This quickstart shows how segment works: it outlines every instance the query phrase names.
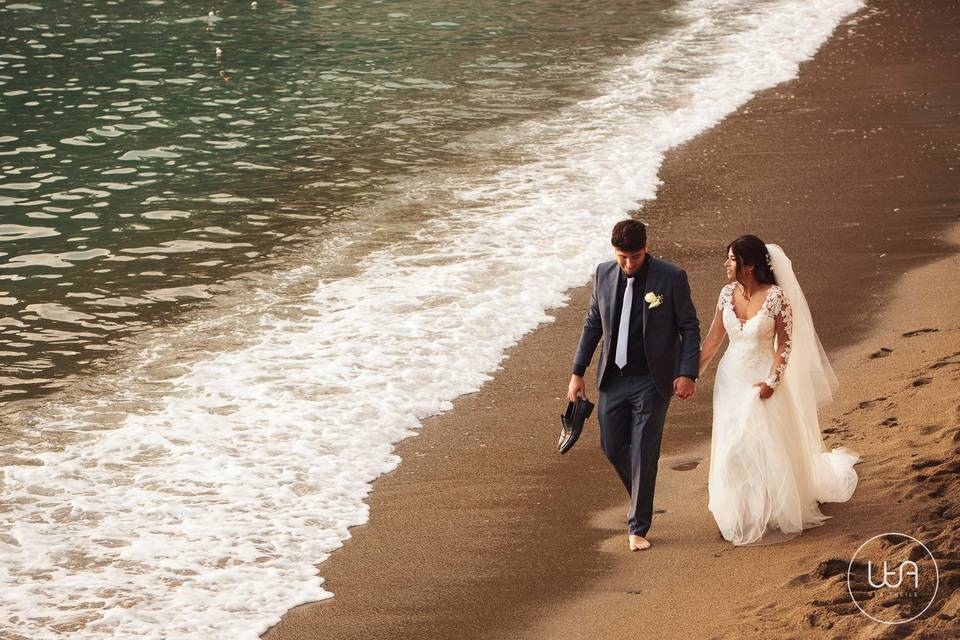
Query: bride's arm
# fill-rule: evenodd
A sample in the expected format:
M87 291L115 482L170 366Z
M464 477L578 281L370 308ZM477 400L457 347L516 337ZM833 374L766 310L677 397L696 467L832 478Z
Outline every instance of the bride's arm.
M723 342L726 333L722 317L723 310L722 307L718 307L707 335L702 343L699 358L699 375L703 374Z
M777 291L775 299L775 328L776 340L775 357L770 374L763 382L772 390L776 388L780 383L786 368L791 350L791 343L793 324L791 308L783 295L782 291Z

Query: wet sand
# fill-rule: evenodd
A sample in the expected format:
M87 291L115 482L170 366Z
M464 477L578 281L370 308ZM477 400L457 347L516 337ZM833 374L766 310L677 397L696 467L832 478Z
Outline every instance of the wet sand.
M331 638L628 638L642 633L665 637L960 637L958 617L960 468L955 462L960 434L960 263L951 226L959 221L960 10L946 0L877 0L842 25L796 80L760 94L718 126L670 153L660 173L663 183L656 200L639 203L635 216L650 224L651 251L687 269L705 334L723 279L721 267L726 242L747 231L782 245L791 257L842 385L838 400L820 413L829 445L848 444L862 454L861 483L851 502L823 507L832 520L782 545L736 549L721 539L706 505L712 373L702 378L695 400L673 402L665 430L650 551L627 551L624 491L599 449L596 420L592 417L579 444L566 456L557 455L555 441L571 362L590 292L586 287L569 292L569 305L554 311L556 320L524 338L481 392L458 398L452 411L427 421L419 436L397 445L402 465L373 485L370 522L318 569L335 598L298 607L262 637L268 640ZM869 536L888 531L911 533L930 545L942 566L938 601L913 624L887 626L871 622L852 606L840 567Z

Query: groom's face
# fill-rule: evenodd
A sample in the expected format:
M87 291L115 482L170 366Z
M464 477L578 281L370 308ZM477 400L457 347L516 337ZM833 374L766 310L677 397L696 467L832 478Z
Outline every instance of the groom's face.
M619 266L624 273L629 276L633 276L640 268L647 254L647 246L638 251L626 251L614 246L615 258Z

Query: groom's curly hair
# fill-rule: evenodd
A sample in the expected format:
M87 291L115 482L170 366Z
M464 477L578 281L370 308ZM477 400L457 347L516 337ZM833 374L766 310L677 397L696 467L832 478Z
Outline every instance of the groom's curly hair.
M616 249L627 252L634 252L639 251L647 246L647 239L646 228L644 224L638 220L630 219L627 219L617 222L612 231L611 242Z

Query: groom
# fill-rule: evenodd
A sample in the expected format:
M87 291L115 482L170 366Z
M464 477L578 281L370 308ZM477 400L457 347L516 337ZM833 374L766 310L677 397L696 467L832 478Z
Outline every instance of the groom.
M654 492L664 420L672 395L686 400L695 394L700 342L699 325L685 272L677 266L649 255L645 226L639 220L621 220L614 226L611 240L616 260L599 264L594 275L592 297L575 357L568 393L570 401L587 397L583 375L602 336L603 340L597 375L601 447L625 486L630 497L628 520L630 550L637 551L649 548L651 544L645 537L651 524Z

